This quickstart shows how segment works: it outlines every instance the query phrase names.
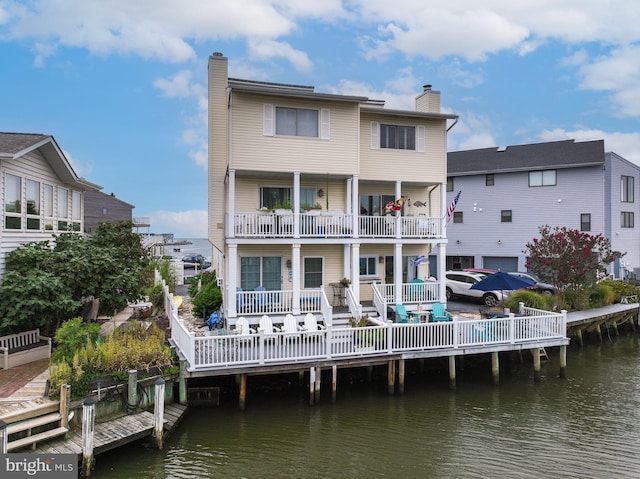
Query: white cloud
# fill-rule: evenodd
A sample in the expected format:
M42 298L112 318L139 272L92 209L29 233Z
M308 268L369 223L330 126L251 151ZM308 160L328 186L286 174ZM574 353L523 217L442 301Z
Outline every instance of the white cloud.
M280 42L272 40L250 40L248 44L250 56L254 59L262 61L269 61L280 58L287 60L296 70L303 72L309 72L312 68L312 63L305 52L292 48L290 44L284 42Z
M66 158L69 162L72 168L78 177L86 178L89 177L93 170L93 163L89 162L84 162L78 159L73 157L69 152L63 149L63 153Z
M207 226L208 222L206 210L196 210L176 212L162 210L153 212L149 215L151 223L151 231L158 233L174 233L174 237L179 238L208 238Z

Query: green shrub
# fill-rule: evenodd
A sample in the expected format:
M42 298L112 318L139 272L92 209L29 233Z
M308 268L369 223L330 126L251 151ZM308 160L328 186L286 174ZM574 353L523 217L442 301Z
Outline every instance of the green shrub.
M99 339L101 329L99 324L95 323L84 322L80 316L72 319L65 321L55 334L54 339L56 346L52 354L53 361L67 361L72 359L76 350L90 343L94 343Z
M594 287L589 299L590 299L589 303L591 307L595 308L612 304L619 298L611 285L599 283Z
M640 289L634 285L618 280L604 280L598 283L600 285L607 286L611 288L615 296L614 302L619 302L623 296L633 296L635 295L640 297Z
M520 301L527 307L538 309L548 309L547 297L550 295L542 295L529 290L519 290L512 293L503 303L505 307L507 307L512 311L518 311Z
M217 284L215 273L199 275L199 281L195 281L192 284L200 282L201 284L200 288L194 287L195 288L190 287L190 293L192 305L192 310L195 316L201 316L204 318L208 317L211 313L218 310L223 300L221 291Z
M164 304L164 293L162 285L158 284L146 290L146 294L148 297L150 302L157 308L162 308Z
M142 373L150 373L156 369L162 371L173 366L173 351L165 342L164 333L153 323L147 328L140 323L134 321L127 323L128 327L114 332L101 343L93 341L77 347L71 356L64 357L52 362L50 368L51 396L55 397L59 392L60 386L64 383L70 384L72 398L80 398L86 396L89 392L89 386L94 379L101 376L109 375L117 379L125 378L128 370L135 369Z

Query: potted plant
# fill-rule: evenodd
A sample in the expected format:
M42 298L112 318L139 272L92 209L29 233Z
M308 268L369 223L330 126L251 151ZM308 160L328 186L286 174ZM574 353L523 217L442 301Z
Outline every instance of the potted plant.
M344 277L338 282L344 287L349 287L350 283L350 281L348 278Z
M358 328L354 335L354 347L359 351L375 351L382 338L382 332L378 329L371 328L369 324L369 316L366 313L357 319L353 317L349 319L349 325L354 328Z

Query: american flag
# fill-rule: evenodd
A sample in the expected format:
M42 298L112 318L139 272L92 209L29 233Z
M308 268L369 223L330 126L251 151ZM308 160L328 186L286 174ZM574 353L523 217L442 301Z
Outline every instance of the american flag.
M461 189L454 198L447 211L447 224L450 222L453 216L453 213L455 209L461 193Z

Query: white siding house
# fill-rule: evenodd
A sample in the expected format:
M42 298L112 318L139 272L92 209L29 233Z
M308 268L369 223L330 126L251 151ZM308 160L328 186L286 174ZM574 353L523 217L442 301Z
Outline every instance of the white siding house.
M417 96L415 111L384 109L384 103L364 97L318 93L313 87L260 82L228 78L228 58L216 53L209 59L209 239L214 248L213 264L223 289L225 316L231 325L241 315L321 313L327 323L331 320L333 306L346 307L352 317L362 313L362 304L375 305L378 314L386 315L387 304L429 302L444 298L444 284L432 283L410 299L408 284L428 277L429 263L415 260L423 255L426 259L437 244L445 251L444 217L446 177L446 131L456 116L440 112L439 93L426 86ZM399 209L385 212L385 204L399 200ZM347 289L338 285L344 277L350 283ZM444 270L444 259L434 268Z
M71 231L83 232L84 195L85 191L96 191L102 188L77 176L53 137L49 135L16 133L0 133L0 166L1 180L0 191L3 207L3 217L0 241L0 275L4 273L6 254L24 244L30 242L52 240L54 234Z
M605 153L603 140L582 142L562 141L452 152L448 154L448 186L447 201L451 201L458 191L462 191L453 219L448 225L447 269L459 269L470 267L496 269L507 271L526 271L525 244L538 235L540 225L563 226L605 236L611 240L612 249L628 253L621 261L613 265L611 271L616 277L626 277L640 266L640 229L635 221L640 201L638 194L640 167L613 153Z

